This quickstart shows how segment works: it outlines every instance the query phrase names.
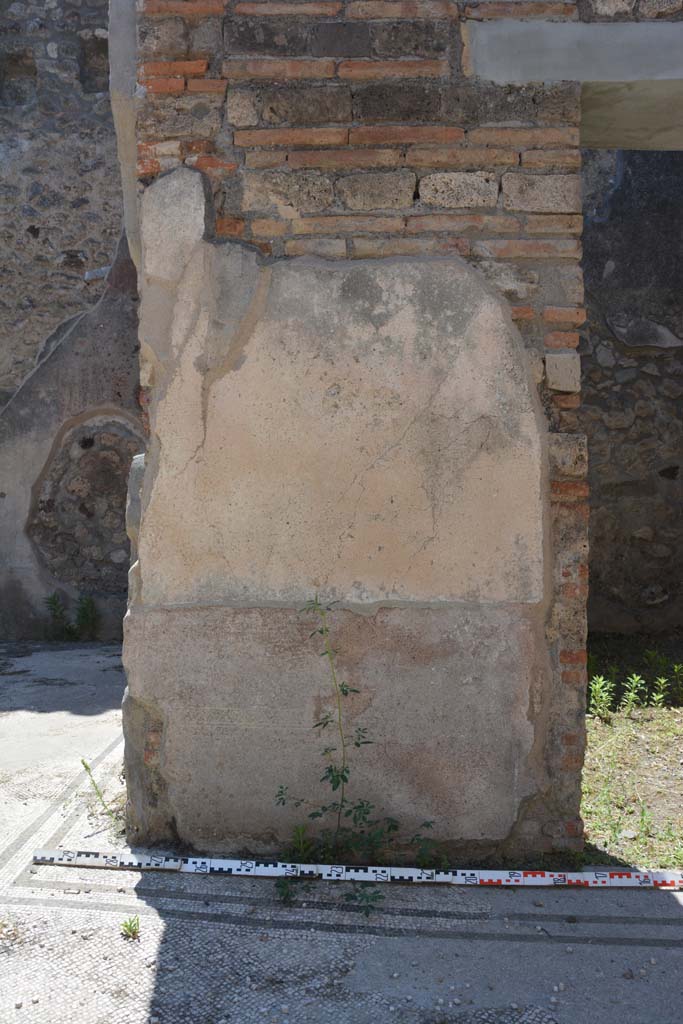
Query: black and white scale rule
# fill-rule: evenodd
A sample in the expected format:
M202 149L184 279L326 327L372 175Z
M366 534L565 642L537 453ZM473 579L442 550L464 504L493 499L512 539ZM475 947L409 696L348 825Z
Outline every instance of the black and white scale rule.
M581 872L565 872L520 870L498 871L485 869L467 870L439 870L404 867L354 866L327 864L302 864L265 860L181 857L57 849L36 851L33 855L34 864L127 870L151 870L235 876L300 878L381 883L393 882L480 886L558 886L596 888L646 887L662 889L683 889L683 871L601 870Z

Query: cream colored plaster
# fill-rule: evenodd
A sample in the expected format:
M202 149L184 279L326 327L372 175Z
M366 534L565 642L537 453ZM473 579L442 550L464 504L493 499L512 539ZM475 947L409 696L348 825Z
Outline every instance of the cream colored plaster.
M415 600L541 601L542 593L541 430L514 329L474 272L460 262L381 261L362 265L296 259L256 270L252 255L246 290L224 249L213 249L213 275L206 266L206 245L197 249L180 282L170 339L157 338L157 357L166 359L165 384L154 411L153 431L161 440L161 452L141 530L140 553L146 604L214 603L224 601L299 601L314 588L348 601ZM255 295L240 324L224 325L216 319L215 283L227 272L218 289ZM154 347L149 327L143 316L143 336Z

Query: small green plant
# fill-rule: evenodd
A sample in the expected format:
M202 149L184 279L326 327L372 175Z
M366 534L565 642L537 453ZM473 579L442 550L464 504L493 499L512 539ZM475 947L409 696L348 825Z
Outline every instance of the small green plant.
M354 904L368 918L374 910L378 909L378 904L384 900L385 896L379 889L370 887L371 883L353 883L353 889L344 894L344 901L349 904Z
M331 706L322 712L312 728L322 736L324 745L321 751L324 765L320 779L330 797L317 807L303 798L290 795L287 786L281 785L276 794L275 801L279 806L308 807L308 819L322 826L314 838L309 837L305 826L296 826L292 842L293 855L298 861L337 862L351 860L374 864L383 863L390 848L396 844L400 824L389 816L377 817L374 804L365 798L350 794L353 755L374 742L363 725L355 724L351 729L347 722L347 701L359 690L340 678L337 663L338 652L332 645L329 616L334 605L321 603L317 596L301 611L315 616L316 624L308 639L321 638L320 657L325 659L329 673ZM431 837L423 834L422 829L431 829L433 822L424 822L411 842L417 849L418 863L422 866L433 865L437 859L436 843Z
M647 649L643 651L643 660L647 668L648 674L654 674L663 675L667 672L669 663L668 658L655 649Z
M668 697L669 686L669 682L667 678L663 676L659 676L654 683L650 699L651 706L658 708L662 708L666 706Z
M93 641L97 639L100 625L100 615L93 598L87 595L79 597L76 611L75 626L78 637L83 640Z
M630 716L633 710L643 706L646 695L646 688L644 678L636 673L632 673L626 680L619 710Z
M93 790L99 802L106 814L107 814L118 831L120 827L120 823L115 813L107 803L104 798L102 791L95 779L90 764L83 758L81 758L81 764L87 775Z
M78 639L78 633L75 625L69 621L64 603L59 594L55 591L45 599L45 604L49 614L48 635L50 639L58 641L71 640Z
M48 632L48 638L55 641L96 640L99 631L100 615L93 598L89 596L80 596L77 603L75 622L70 621L65 604L59 593L55 591L45 599L45 604L49 614Z
M276 893L281 902L286 906L290 906L294 903L295 897L295 880L287 877L280 877L276 879L275 886Z
M675 663L669 667L672 679L672 696L674 704L683 704L683 664Z
M594 675L589 681L589 713L606 724L611 721L614 699L614 682L602 675Z
M120 926L121 933L126 940L139 940L140 934L140 922L139 915L134 915L123 921Z

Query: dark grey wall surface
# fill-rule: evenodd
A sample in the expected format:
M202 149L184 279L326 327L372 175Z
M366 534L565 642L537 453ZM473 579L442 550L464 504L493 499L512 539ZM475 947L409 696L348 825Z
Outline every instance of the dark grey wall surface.
M595 630L660 631L683 625L683 152L584 151L584 266L588 320L582 344L583 406L581 416L589 441L589 475L591 490L591 591L588 622Z
M33 369L47 339L60 325L96 302L103 290L103 279L86 282L84 273L110 265L122 226L121 190L108 89L108 0L26 0L20 3L0 2L0 309L0 407Z

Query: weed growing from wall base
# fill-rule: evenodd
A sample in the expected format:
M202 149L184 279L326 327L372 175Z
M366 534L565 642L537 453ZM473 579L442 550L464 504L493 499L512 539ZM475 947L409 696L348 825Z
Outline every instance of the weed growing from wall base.
M118 832L121 828L121 822L112 809L106 802L102 791L95 779L90 764L83 758L81 758L81 764L88 777L89 781L98 801Z
M44 600L49 616L47 631L48 639L55 641L70 641L81 640L92 641L97 639L100 625L100 615L93 598L89 596L80 596L77 603L75 621L70 620L64 603L59 593L55 591Z
M309 821L320 825L316 834L310 835L306 824L297 825L287 854L298 863L315 862L325 863L360 862L381 865L398 839L399 822L390 816L378 817L373 802L353 793L352 784L354 758L373 741L366 728L357 724L351 729L348 724L347 705L349 696L361 692L339 677L336 649L332 643L329 617L334 605L322 603L317 597L307 603L302 612L315 616L315 626L308 639L319 639L322 647L320 657L325 660L329 678L331 706L312 727L325 744L319 753L324 763L320 781L329 796L319 805L299 796L293 797L285 785L279 786L275 800L281 806L306 807ZM419 867L442 866L435 840L426 834L433 826L433 822L425 820L410 841ZM380 891L357 887L343 898L360 906L364 914L369 914L383 897ZM276 889L283 902L292 901L292 884L276 884Z

